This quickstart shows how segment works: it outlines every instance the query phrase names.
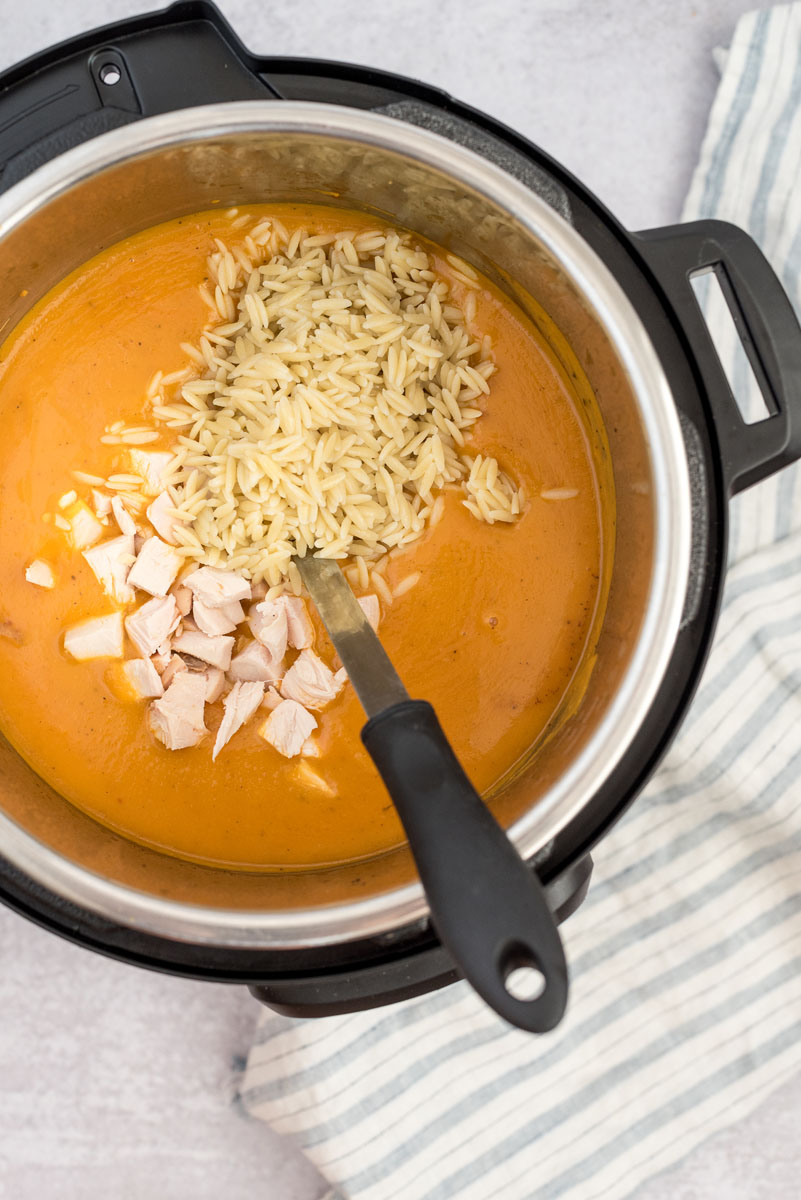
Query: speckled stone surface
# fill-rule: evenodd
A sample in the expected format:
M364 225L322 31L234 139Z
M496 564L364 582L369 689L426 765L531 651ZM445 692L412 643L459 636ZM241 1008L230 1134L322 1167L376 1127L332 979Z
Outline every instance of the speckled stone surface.
M240 1115L231 1098L256 1017L256 1006L244 990L171 979L118 965L63 942L0 909L0 1199L5 1200L192 1200L259 1195L274 1200L316 1200L326 1186L295 1148ZM220 1L223 10L253 52L335 58L375 65L432 82L523 131L571 169L632 229L677 220L718 78L710 50L726 40L748 0L605 0L438 0L383 0ZM801 1088L800 1080L775 1096L745 1124L717 1136L677 1168L641 1189L636 1200L792 1200L799 1196ZM152 7L120 0L0 0L0 69L62 38Z

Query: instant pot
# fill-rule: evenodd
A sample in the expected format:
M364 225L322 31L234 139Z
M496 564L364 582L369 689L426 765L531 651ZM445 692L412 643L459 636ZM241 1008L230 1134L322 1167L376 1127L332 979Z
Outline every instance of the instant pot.
M494 810L543 882L556 918L563 921L581 903L591 879L591 849L635 798L658 764L691 700L712 639L725 569L728 498L801 457L801 333L786 295L756 245L740 229L714 220L630 234L562 167L521 136L433 88L379 71L315 60L252 57L212 5L193 0L74 39L25 62L0 76L0 329L8 333L32 304L69 271L118 239L157 222L216 205L294 200L361 208L441 242L488 274L543 328L579 394L603 413L617 506L615 559L606 614L594 654L584 663L580 700L567 700L544 738L489 797ZM325 870L251 874L180 861L116 835L69 805L0 739L0 898L15 910L80 944L128 962L196 978L247 983L262 1002L293 1015L329 1015L401 1000L458 978L430 923L424 897L406 849ZM716 273L766 402L768 416L753 425L743 422L689 281L709 270Z

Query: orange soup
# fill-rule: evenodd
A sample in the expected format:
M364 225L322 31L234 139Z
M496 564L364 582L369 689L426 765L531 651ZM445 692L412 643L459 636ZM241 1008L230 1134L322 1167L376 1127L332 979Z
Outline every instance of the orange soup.
M175 372L187 365L182 343L196 343L209 315L200 291L214 237L229 238L233 216L209 211L147 230L100 253L42 299L0 349L0 398L4 435L0 451L0 578L0 728L37 772L77 807L126 836L185 858L255 870L329 864L382 853L404 840L399 820L358 736L366 718L349 684L320 715L317 759L286 759L259 736L260 719L243 726L213 763L210 750L223 713L221 701L205 706L209 734L197 746L170 752L155 738L144 717L144 703L133 701L118 688L118 665L102 658L78 663L64 651L64 629L110 608L89 568L53 521L66 490L89 491L73 480L75 471L102 478L126 469L126 447L100 440L110 423L148 421L148 384L156 371ZM526 501L515 522L488 524L466 511L463 489L447 487L441 520L404 551L391 556L384 577L390 591L417 572L420 581L383 610L379 635L412 696L430 700L473 782L486 795L542 735L566 695L596 626L607 553L591 420L547 342L512 302L483 277L471 288L442 250L426 245L456 304L468 304L470 333L479 340L488 335L496 368L467 448L471 454L491 455L524 490ZM252 207L247 211L254 220L276 213L289 231L367 227L365 217L300 206ZM35 558L51 564L55 586L43 589L26 580L25 567ZM333 650L314 614L316 654L334 666ZM170 447L175 433L165 429L156 450Z

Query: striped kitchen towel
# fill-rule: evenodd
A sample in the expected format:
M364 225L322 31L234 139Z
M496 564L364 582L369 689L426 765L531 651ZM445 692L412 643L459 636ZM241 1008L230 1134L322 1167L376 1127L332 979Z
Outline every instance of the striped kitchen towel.
M537 1039L506 1027L462 984L394 1007L314 1022L263 1014L240 1088L246 1110L296 1138L339 1196L360 1200L622 1200L719 1129L743 1117L801 1067L801 472L794 468L738 499L724 607L711 657L691 713L661 770L625 819L599 847L590 897L563 929L572 970L572 1002L561 1028ZM763 246L801 311L801 4L744 16L736 28L684 214L685 219L716 216L747 228ZM739 373L732 344L725 353Z

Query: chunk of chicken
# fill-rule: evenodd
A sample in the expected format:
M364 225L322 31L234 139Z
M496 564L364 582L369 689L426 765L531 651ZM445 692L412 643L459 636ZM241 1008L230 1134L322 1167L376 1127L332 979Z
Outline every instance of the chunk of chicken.
M288 642L291 647L300 650L312 648L314 636L314 628L305 603L301 597L291 596L282 597L286 611L288 634Z
M229 602L246 600L251 598L251 589L249 583L242 577L234 572L211 567L200 567L182 581L201 602L209 607L220 607Z
M121 658L123 654L123 620L122 613L118 612L83 621L67 630L64 639L65 650L78 661L104 657Z
M175 654L170 654L168 663L162 673L161 677L163 686L167 688L172 682L178 673L188 671L187 665L179 655Z
M172 500L167 492L161 492L151 503L145 511L148 519L155 529L157 534L167 543L175 545L177 541L175 530L181 525L181 521L175 516L175 508Z
M111 513L111 497L107 494L96 489L92 489L91 494L92 502L96 516L102 521L106 519Z
M315 770L304 756L301 760L293 769L292 774L296 780L306 788L312 788L332 797L336 795L336 789Z
M204 722L204 713L207 682L204 674L184 671L176 675L161 698L154 701L149 708L149 722L154 735L170 750L174 750L196 746L208 731Z
M221 607L218 611L223 613L229 620L233 620L236 627L243 622L245 618L245 612L240 601L230 601Z
M218 608L211 608L195 597L192 609L192 615L199 630L211 637L229 633L233 631L244 619L245 615L241 603L237 601L231 601Z
M160 646L156 653L150 656L149 660L152 664L157 672L162 675L168 666L172 657L169 641Z
M25 580L39 587L47 589L52 589L55 584L55 579L53 571L49 564L39 558L31 562L25 570Z
M83 556L106 593L119 603L128 604L135 600L135 592L128 582L134 550L134 537L129 534L123 534L117 537L101 543L83 551Z
M174 598L179 611L182 616L188 616L192 608L193 596L191 590L180 584L173 587L170 593Z
M219 699L225 689L226 681L226 677L224 672L217 668L210 667L204 672L207 680L206 703L214 703Z
M255 637L266 649L274 662L279 662L286 653L288 638L287 612L282 597L274 601L265 600L251 607L248 620L249 626Z
M284 701L276 689L272 686L268 686L265 691L264 699L261 706L271 711L278 707Z
M235 639L229 636L209 637L202 632L185 631L173 639L172 646L173 650L180 653L186 653L226 672L230 665Z
M370 594L362 597L359 597L357 601L373 630L377 632L379 627L380 617L380 607L377 595Z
M249 682L237 682L223 700L224 715L218 730L211 758L215 760L221 750L233 736L250 718L259 706L264 695L264 683L251 681Z
M162 481L165 471L172 461L173 456L170 452L146 451L133 447L129 452L131 466L134 473L140 475L144 482L144 490L146 494L156 496L165 489Z
M229 679L236 681L253 681L269 683L278 683L283 675L283 663L274 661L266 648L258 642L254 641L248 643L239 654L232 659L228 672Z
M136 532L136 524L119 496L114 496L111 501L111 509L115 520L122 534L133 536Z
M175 549L169 546L157 536L152 536L145 541L129 573L128 582L130 586L143 590L154 596L165 596L176 577L183 563L183 558Z
M103 525L83 501L78 501L69 507L64 515L69 524L71 540L75 548L81 550L94 544L102 537L105 531Z
M123 663L122 670L131 689L137 699L148 699L161 697L164 693L163 683L157 671L149 659L133 659Z
M302 705L291 699L286 699L273 710L259 731L261 737L287 758L291 758L301 754L304 744L317 727L317 720Z
M334 673L322 662L312 650L307 649L302 651L284 677L280 687L281 693L285 698L294 700L308 708L320 709L334 699L341 689L341 683L337 683Z
M162 598L158 597L148 601L125 619L125 630L143 657L148 658L157 653L180 623L180 617L173 597L169 596Z

